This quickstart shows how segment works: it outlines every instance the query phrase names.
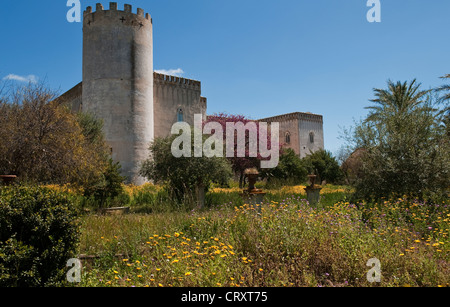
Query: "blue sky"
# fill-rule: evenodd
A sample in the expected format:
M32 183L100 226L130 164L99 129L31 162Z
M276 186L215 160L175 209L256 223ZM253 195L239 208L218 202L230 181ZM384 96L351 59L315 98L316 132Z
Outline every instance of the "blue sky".
M450 73L450 17L450 0L381 0L381 23L369 23L365 17L369 9L366 0L230 0L226 1L210 0L129 0L117 2L121 10L124 3L132 3L134 12L139 6L152 15L154 28L154 69L159 70L183 70L182 76L202 81L202 95L208 97L208 113L223 112L246 115L255 119L297 111L318 113L324 116L325 148L336 153L342 143L340 127L348 127L367 114L365 109L373 95L373 88L385 88L387 79L405 81L417 78L424 88L436 87L444 83L439 77ZM11 78L19 82L45 79L49 86L64 92L82 80L82 23L68 23L66 0L2 1L0 24L2 47L0 51L0 79ZM95 1L81 0L82 9L100 2L107 8L109 1Z

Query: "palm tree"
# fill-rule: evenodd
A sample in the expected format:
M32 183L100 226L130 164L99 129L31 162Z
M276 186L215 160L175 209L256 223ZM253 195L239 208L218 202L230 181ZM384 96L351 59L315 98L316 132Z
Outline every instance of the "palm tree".
M443 101L450 101L450 84L446 84L448 85L443 85L435 90L439 91L437 92L445 91L447 91L446 92L442 98ZM441 77L441 79L450 79L450 74L444 75L446 76Z
M424 97L430 92L429 90L421 91L420 89L421 83L417 84L415 79L408 85L406 80L403 84L399 81L396 83L388 79L388 89L374 89L376 99L369 100L377 105L367 107L365 108L371 110L365 122L378 122L382 119L384 114L388 113L394 115L404 114L414 110L424 102Z
M443 110L439 113L443 115L443 121L446 128L447 134L450 138L450 84L445 84L435 90L438 92L442 92L446 91L447 93L444 94L440 99L441 102L445 103ZM444 75L446 76L440 77L443 79L450 79L450 74Z

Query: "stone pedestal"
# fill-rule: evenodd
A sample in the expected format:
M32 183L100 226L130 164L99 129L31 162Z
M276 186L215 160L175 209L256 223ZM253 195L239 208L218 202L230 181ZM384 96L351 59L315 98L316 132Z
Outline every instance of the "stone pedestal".
M197 194L197 206L201 209L205 207L205 186L203 183L199 183L197 186L196 190Z
M305 189L307 195L307 199L309 203L311 206L315 206L318 204L320 196L320 192L322 188L320 185L316 185L315 182L317 176L315 175L308 175L308 176L310 180L310 186L307 186Z
M249 185L248 189L243 191L244 192L240 194L246 204L252 205L255 209L257 213L261 214L261 207L264 197L266 193L259 189L255 189L255 184L258 178L259 174L255 169L249 169L245 171L245 175L248 179L249 183Z
M307 195L307 199L310 205L313 206L317 205L319 201L320 195L321 187L317 185L313 186L309 186L305 188L306 193Z

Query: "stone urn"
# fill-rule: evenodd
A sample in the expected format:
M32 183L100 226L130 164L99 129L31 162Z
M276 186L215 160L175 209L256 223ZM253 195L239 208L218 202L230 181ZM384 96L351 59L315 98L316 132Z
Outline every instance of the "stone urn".
M257 180L259 176L259 172L256 169L252 168L254 169L249 169L245 170L244 174L248 179L249 184L248 189L243 190L243 193L240 194L244 201L245 202L255 207L256 211L260 214L261 214L261 205L263 201L263 197L267 194L260 189L257 189L255 186Z
M317 175L311 174L312 175L308 175L309 180L310 182L310 186L313 187L315 186L315 181L317 177Z
M251 170L246 173L245 174L245 175L248 179L248 185L249 183L248 190L250 192L258 192L259 190L255 188L255 185L259 176L259 173L255 170Z

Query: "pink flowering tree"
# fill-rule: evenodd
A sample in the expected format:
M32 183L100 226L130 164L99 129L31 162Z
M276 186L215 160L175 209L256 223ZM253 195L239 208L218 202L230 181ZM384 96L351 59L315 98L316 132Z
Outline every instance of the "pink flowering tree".
M233 171L239 176L239 185L241 189L244 184L244 171L249 168L255 168L260 169L261 161L269 159L261 156L261 152L257 149L256 154L252 148L260 148L259 146L261 141L260 136L260 122L248 118L243 115L235 115L224 113L217 113L207 117L206 121L203 122L203 126L210 122L217 122L222 126L223 134L223 141L226 145L227 134L226 136L227 127L227 123L241 123L246 126L249 123L255 123L255 125L248 125L249 129L245 131L245 149L244 147L245 156L242 155L242 149L238 149L238 133L234 130L234 145L233 152L234 154L231 158L228 151L227 155L226 155L232 166ZM271 134L269 129L266 142L268 150L272 148L271 139ZM258 137L257 144L252 144L250 136L254 132ZM252 127L256 127L256 133L253 131ZM278 151L280 154L281 150L281 146L279 146ZM224 151L231 150L224 148Z

